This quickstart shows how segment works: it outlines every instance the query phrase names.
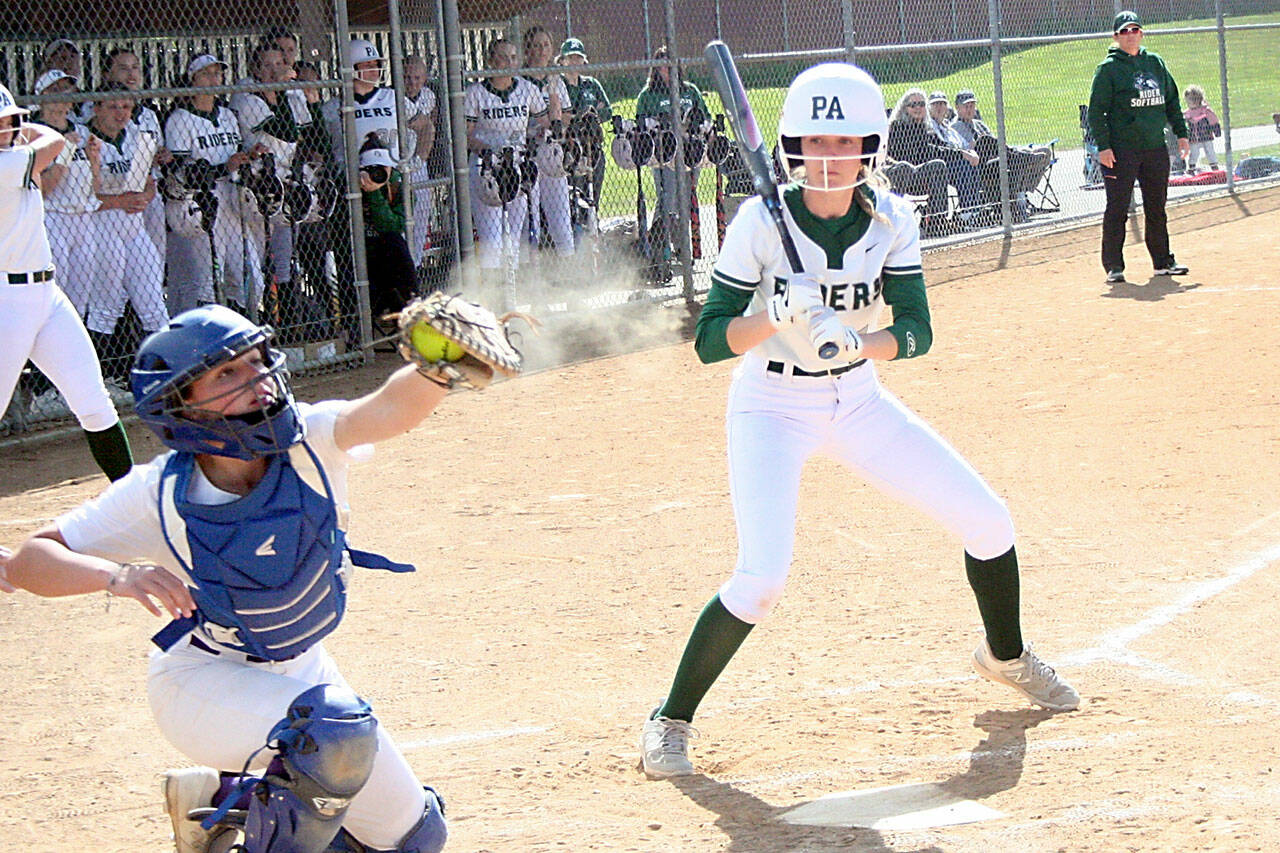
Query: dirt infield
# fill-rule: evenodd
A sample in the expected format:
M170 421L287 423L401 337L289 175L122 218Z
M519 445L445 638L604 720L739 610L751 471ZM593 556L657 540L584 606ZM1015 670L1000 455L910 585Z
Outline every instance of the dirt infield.
M1079 712L1052 716L973 676L967 659L981 635L957 544L924 518L893 505L825 460L814 460L802 486L796 564L782 604L751 636L703 705L693 749L700 775L672 783L645 782L637 769L639 723L665 690L696 614L733 566L735 541L724 462L723 407L732 364L700 366L686 342L536 373L477 394L455 394L417 431L385 445L352 475L355 541L420 566L416 576L360 575L344 628L325 643L403 746L420 775L448 798L453 851L834 851L1271 850L1280 838L1280 740L1272 730L1280 714L1274 607L1280 595L1280 282L1280 189L1171 209L1173 245L1191 276L1147 281L1142 245L1127 247L1131 285L1107 287L1097 259L1098 228L954 251L926 259L936 343L927 358L882 366L882 381L946 435L1007 500L1019 529L1026 635L1085 695ZM127 851L172 849L157 785L164 767L185 763L151 724L143 690L148 636L160 622L122 601L105 613L102 596L48 602L23 593L0 597L9 718L0 735L0 851ZM0 476L0 542L10 544L104 485L79 441L6 452ZM348 396L374 386L390 363L314 386L316 396ZM683 310L653 309L660 329L687 329ZM158 446L134 431L140 457Z

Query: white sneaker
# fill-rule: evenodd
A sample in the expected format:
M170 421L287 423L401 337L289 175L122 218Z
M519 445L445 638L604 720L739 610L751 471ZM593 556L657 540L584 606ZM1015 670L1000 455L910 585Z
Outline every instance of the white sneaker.
M995 659L985 638L973 654L973 665L978 674L987 679L1013 688L1041 707L1055 711L1071 711L1079 707L1080 697L1077 691L1068 684L1053 669L1038 658L1032 651L1030 644L1025 645L1021 656L1008 662Z
M209 848L211 833L203 828L198 820L189 820L188 815L192 809L212 806L213 797L219 788L220 780L219 773L211 767L189 767L165 772L162 788L167 811L171 819L177 853L205 853Z
M694 774L694 768L688 756L688 741L691 735L697 734L689 722L660 717L656 717L646 721L643 727L641 741L643 769L649 779L660 779Z

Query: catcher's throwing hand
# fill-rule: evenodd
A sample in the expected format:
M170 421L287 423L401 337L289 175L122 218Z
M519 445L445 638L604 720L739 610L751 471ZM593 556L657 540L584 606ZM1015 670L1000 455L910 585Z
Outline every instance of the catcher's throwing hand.
M152 598L161 604L171 617L176 619L193 614L196 606L188 588L180 579L162 567L145 563L125 563L118 567L107 582L106 591L111 596L133 598L155 616L163 615Z
M436 292L425 298L412 300L399 314L397 348L404 359L418 365L418 371L428 379L449 388L460 385L480 390L490 383L496 371L508 376L518 375L522 367L522 357L509 340L506 323L512 316L519 316L534 327L535 321L525 315L510 313L499 318L486 308L459 296ZM420 347L429 337L419 333L416 340L412 331L420 322L464 351L460 357L451 360L438 351L424 352Z

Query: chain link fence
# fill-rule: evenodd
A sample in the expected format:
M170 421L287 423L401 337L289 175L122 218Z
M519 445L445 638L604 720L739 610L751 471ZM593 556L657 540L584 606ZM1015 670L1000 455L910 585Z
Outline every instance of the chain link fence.
M694 297L705 290L726 223L750 192L701 54L706 41L720 37L734 49L765 138L774 138L782 99L794 74L819 61L856 61L880 81L890 114L887 178L916 205L927 247L1099 218L1104 205L1096 148L1083 117L1094 69L1107 54L1116 5L1095 0L872 0L779 0L617 0L613 2L497 0L352 3L244 4L209 15L207 7L181 3L164 11L112 0L89 9L19 0L0 12L0 79L75 144L43 188L58 280L85 318L122 411L128 409L127 368L140 336L196 302L223 301L277 327L296 370L355 363L391 329L379 318L415 293L448 286L492 305L569 318L638 302ZM1171 141L1171 199L1280 180L1280 84L1273 60L1280 40L1280 1L1146 0L1131 6L1143 20L1145 47L1166 59L1186 110L1188 91L1213 113L1191 163L1182 161ZM55 389L29 368L0 427L14 433L66 418Z

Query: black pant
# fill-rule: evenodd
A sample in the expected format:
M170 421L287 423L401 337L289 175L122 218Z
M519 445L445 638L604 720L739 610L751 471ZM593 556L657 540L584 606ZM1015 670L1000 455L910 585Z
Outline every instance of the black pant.
M1106 206L1103 222L1102 249L1102 266L1108 271L1125 269L1123 250L1125 232L1135 178L1141 188L1145 221L1145 242L1155 268L1163 268L1174 262L1169 247L1166 210L1170 161L1164 146L1158 148L1142 150L1114 150L1115 164L1113 168L1102 167L1106 192Z
M398 232L366 235L366 256L369 279L369 294L372 313L375 318L383 314L400 310L417 292L416 273L405 236Z

